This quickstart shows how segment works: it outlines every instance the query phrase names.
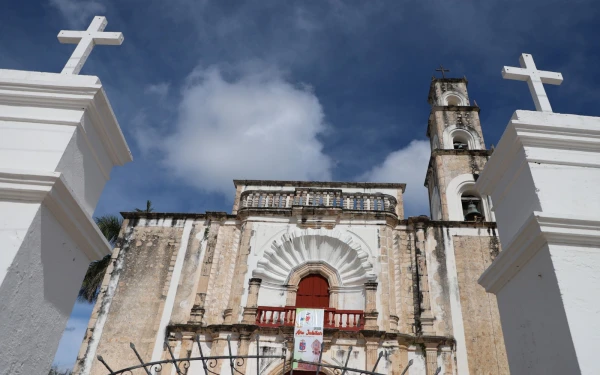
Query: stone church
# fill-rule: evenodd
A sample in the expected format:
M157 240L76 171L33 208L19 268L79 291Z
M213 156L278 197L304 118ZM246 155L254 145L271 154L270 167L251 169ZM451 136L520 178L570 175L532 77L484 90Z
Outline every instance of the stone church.
M340 366L349 357L348 367L371 370L382 352L376 373L400 375L410 362L407 374L509 374L508 365L495 295L488 294L476 281L500 251L491 199L477 194L473 186L492 152L485 147L479 116L480 108L469 101L466 78L433 78L428 99L431 106L426 133L431 143L431 156L424 183L429 192L431 216L405 217L403 206L404 183L390 183L235 180L235 198L231 213L219 212L193 213L125 213L122 231L85 336L75 368L75 374L107 374L106 368L95 358L100 354L114 370L140 364L129 344L133 342L140 356L146 361L175 357L199 356L198 336L204 355L226 355L229 344L238 355L257 354L257 334L261 352L280 353L283 347L288 347L288 370L294 330L293 315L297 307L325 308L323 363ZM258 367L261 375L282 374L284 361L261 361ZM243 373L257 375L256 360L248 360L237 369ZM218 374L230 374L229 364L222 360L212 371ZM187 374L204 374L201 362L192 362ZM165 368L161 373L176 374L175 369ZM334 374L329 368L322 368L321 373Z

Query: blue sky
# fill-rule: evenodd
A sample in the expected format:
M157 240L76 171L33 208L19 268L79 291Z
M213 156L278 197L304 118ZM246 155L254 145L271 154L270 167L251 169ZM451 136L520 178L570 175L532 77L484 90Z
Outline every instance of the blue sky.
M279 1L118 0L111 1L41 0L4 4L0 13L0 68L59 72L75 46L59 44L56 37L60 29L85 29L94 15L105 15L109 22L106 31L122 31L126 37L123 46L96 46L81 73L100 76L134 156L134 162L114 170L96 210L97 215L130 210L152 200L157 211L176 212L230 211L233 195L232 179L272 179L363 180L407 183L406 208L408 215L428 214L427 199L422 187L429 151L425 136L428 113L427 95L433 70L441 63L450 69L449 77L468 77L470 98L477 101L487 146L497 143L511 114L517 109L534 109L526 83L502 80L500 72L504 65L517 66L520 53L532 53L539 69L560 71L565 79L562 85L545 87L555 112L600 116L600 77L598 44L600 3L592 0L472 1L468 0L338 1ZM57 356L57 363L69 368L74 360L91 308L77 304Z

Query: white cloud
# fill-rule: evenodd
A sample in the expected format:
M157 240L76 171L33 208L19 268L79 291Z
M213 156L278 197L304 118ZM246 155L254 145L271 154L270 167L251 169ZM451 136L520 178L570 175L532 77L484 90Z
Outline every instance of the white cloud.
M50 4L58 9L67 20L70 27L76 27L87 26L94 16L101 15L107 11L105 5L97 1L91 0L49 0Z
M170 88L170 83L166 82L162 82L162 83L146 85L145 92L147 94L153 94L158 96L161 98L163 98L167 96L169 92Z
M425 140L413 140L405 147L389 154L381 165L376 166L366 173L361 176L361 180L376 182L399 182L406 183L407 187L404 196L405 216L429 215L429 206L427 189L423 186L431 152L429 142Z
M277 69L259 64L246 65L225 71L216 67L206 69L198 68L190 76L182 93L178 119L172 134L164 139L154 137L153 146L164 152L164 164L176 175L192 185L204 190L223 193L229 196L233 187L232 179L271 179L330 180L332 163L329 157L323 153L323 144L316 138L326 127L322 108L315 94L305 85L295 85L287 81ZM140 142L148 146L148 131Z

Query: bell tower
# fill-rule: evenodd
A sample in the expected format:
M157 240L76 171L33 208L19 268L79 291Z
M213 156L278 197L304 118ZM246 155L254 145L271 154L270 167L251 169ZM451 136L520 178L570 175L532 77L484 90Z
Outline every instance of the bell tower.
M494 221L491 211L491 201L486 197L482 197L475 191L474 184L492 152L486 149L479 117L480 108L470 102L467 89L467 78L434 78L431 82L428 99L431 109L428 122L427 134L431 147L431 155L425 182L429 192L430 207L432 220L457 221Z

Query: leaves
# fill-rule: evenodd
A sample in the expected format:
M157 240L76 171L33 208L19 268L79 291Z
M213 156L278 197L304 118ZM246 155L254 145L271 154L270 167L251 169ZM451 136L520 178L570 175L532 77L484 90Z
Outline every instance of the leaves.
M150 213L154 211L154 209L152 206L152 202L149 200L147 200L146 205L146 209L143 209L135 208L135 212L144 213Z
M110 253L100 260L92 262L89 266L85 275L77 297L79 301L93 303L96 301L103 279L111 259ZM96 217L95 221L102 233L110 244L114 247L116 241L118 237L122 224L122 219L113 215L103 215L105 216Z

